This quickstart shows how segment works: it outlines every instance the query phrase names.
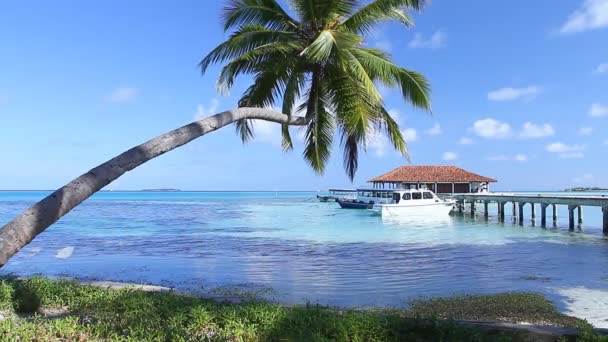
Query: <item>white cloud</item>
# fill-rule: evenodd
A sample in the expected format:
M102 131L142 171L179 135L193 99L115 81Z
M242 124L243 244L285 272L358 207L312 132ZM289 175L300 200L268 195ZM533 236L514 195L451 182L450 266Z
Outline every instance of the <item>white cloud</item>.
M442 134L442 130L440 125L438 123L434 123L436 124L431 128L425 131L426 134L432 136L434 136Z
M108 95L104 97L104 101L108 103L124 103L132 101L139 93L138 89L130 87L119 87L111 91Z
M545 148L547 152L555 153L559 154L560 158L570 159L571 158L583 158L584 156L583 150L585 150L586 146L578 144L569 145L559 142L548 144Z
M514 156L514 160L520 162L524 162L528 160L528 157L524 154L517 154Z
M555 132L552 126L546 123L541 125L539 125L529 122L523 123L523 126L520 135L521 138L540 138L550 136L554 136Z
M580 8L570 14L566 22L562 26L560 30L561 34L566 34L579 32L606 27L608 26L608 0L585 0Z
M584 150L585 146L577 144L572 145L568 145L560 142L556 142L550 144L546 146L546 151L554 153L560 153L573 152L580 151Z
M219 102L217 99L213 98L210 105L206 109L206 107L200 104L197 107L197 111L193 118L195 121L200 120L209 116L216 114L216 111L219 104Z
M578 135L583 136L588 136L592 134L594 129L593 127L586 127L588 126L579 128L578 133Z
M442 158L445 161L453 161L458 159L458 154L454 152L444 152Z
M500 155L496 155L488 157L487 160L494 161L508 161L525 162L528 160L528 156L524 154L517 154L513 156L510 156L502 154Z
M502 139L510 137L512 134L510 125L506 123L490 118L485 118L487 119L478 120L474 122L472 129L474 133L481 137L491 139Z
M608 73L608 63L603 63L599 65L598 65L596 69L595 68L595 73L597 74L601 74Z
M418 135L416 130L412 128L408 128L402 131L401 132L401 133L406 142L409 143L416 141L418 139Z
M473 144L473 140L467 137L462 137L461 139L460 137L459 144L462 145L469 145Z
M603 105L599 103L593 103L590 108L589 111L589 115L592 117L599 117L608 116L608 106Z
M370 31L367 37L369 41L367 45L372 47L386 51L391 51L393 47L391 41L387 38L387 34L383 30L379 29L375 29Z
M281 146L282 140L281 129L281 125L277 123L263 120L253 120L254 140L258 142L267 143L278 146Z
M579 177L575 177L573 180L574 183L588 183L594 180L594 176L591 174L584 174L583 176Z
M400 123L402 119L402 116L399 110L394 108L390 109L389 108L388 112L391 117L392 118L398 123Z
M437 49L445 47L447 43L447 34L442 30L436 30L430 37L426 38L423 34L419 33L415 34L414 38L409 42L408 46L411 48L420 48Z
M530 86L521 88L506 87L495 90L488 92L487 96L488 100L495 101L505 101L516 100L522 98L528 100L530 100L537 96L542 90L542 88L535 85Z
M380 131L374 129L368 133L366 138L367 148L374 151L375 156L380 157L385 156L389 146L389 142L387 137Z

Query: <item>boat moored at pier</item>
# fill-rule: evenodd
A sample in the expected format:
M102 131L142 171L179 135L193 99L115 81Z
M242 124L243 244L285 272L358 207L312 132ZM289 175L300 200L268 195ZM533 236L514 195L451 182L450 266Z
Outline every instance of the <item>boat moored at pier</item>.
M393 190L390 203L379 203L372 209L384 217L401 216L423 216L427 217L446 216L451 212L455 204L455 200L449 199L441 199L431 191L426 189L405 189L401 190Z
M357 191L352 189L328 189L329 194L325 195L316 195L317 199L321 202L336 202L340 199L348 199L352 200L356 199Z
M347 199L338 199L336 200L342 209L373 209L375 203L372 201L367 202L359 200Z

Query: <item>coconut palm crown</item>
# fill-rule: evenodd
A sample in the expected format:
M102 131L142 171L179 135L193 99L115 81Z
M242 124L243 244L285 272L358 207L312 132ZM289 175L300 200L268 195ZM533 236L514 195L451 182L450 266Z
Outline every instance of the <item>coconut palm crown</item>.
M377 0L366 3L354 0L290 0L291 11L284 10L276 0L229 0L223 12L222 19L225 30L231 32L229 38L210 52L200 63L203 74L213 63L224 63L217 86L223 90L229 90L239 75L251 75L253 82L238 101L239 107L273 107L282 104L282 112L287 115L300 114L306 117L304 158L316 172L323 173L331 153L334 134L338 133L344 152L344 167L351 181L356 173L359 150L365 149L366 141L373 131L384 132L395 149L407 157L407 148L397 122L389 115L377 85L400 89L403 99L416 107L430 111L429 84L423 75L396 65L385 51L364 46L363 36L381 22L393 20L410 27L413 23L406 11L421 9L425 0ZM236 123L237 130L245 143L254 136L252 120L241 120ZM282 145L285 150L293 149L288 125L282 125Z

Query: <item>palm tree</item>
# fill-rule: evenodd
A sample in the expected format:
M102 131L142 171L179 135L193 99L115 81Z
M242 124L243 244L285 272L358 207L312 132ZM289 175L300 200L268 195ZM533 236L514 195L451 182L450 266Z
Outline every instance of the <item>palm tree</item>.
M404 100L421 109L430 110L429 85L422 75L394 64L386 52L364 46L363 36L381 21L395 21L410 27L412 21L407 13L408 9L418 10L424 5L425 0L376 0L361 6L357 0L291 0L294 16L280 6L276 0L228 0L222 16L225 31L233 31L228 40L218 46L202 59L200 66L203 74L212 63L224 63L218 82L220 89L230 89L239 75L252 75L253 83L240 98L238 108L226 111L192 123L157 137L131 149L85 173L31 207L0 229L0 267L24 246L57 220L86 199L125 173L154 158L233 122L245 142L254 136L253 120L264 120L282 124L283 149L293 149L288 126L306 126L304 158L316 172L322 173L331 153L334 134L338 133L344 152L344 166L351 181L356 172L359 149L364 148L371 133L380 131L385 133L396 150L407 156L406 144L395 121L385 109L383 99L376 85L399 88ZM282 113L270 110L278 101L282 101Z

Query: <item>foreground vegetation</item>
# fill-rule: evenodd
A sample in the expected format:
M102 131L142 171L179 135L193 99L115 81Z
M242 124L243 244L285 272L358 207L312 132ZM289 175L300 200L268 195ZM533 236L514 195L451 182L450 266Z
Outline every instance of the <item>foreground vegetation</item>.
M482 332L472 327L433 318L456 319L488 319L517 322L522 319L570 327L579 323L576 319L558 313L550 302L535 294L503 294L495 296L475 296L414 302L409 310L341 310L313 305L290 307L258 301L251 301L235 304L168 293L147 292L131 288L116 290L78 284L70 281L33 278L28 280L6 279L0 281L0 336L2 340L37 341L223 341L298 340L317 341L326 340L349 341L388 341L465 340L470 341L528 339L513 333ZM585 340L599 338L587 330Z

